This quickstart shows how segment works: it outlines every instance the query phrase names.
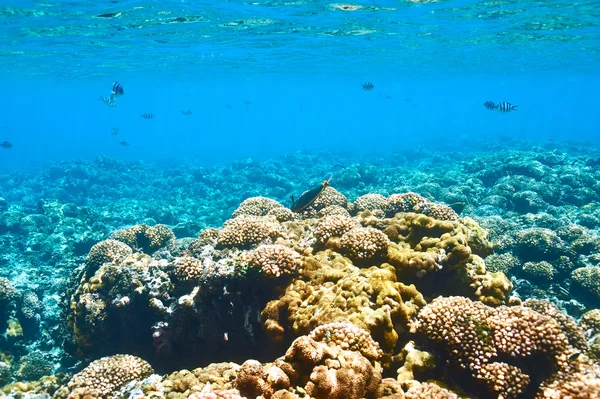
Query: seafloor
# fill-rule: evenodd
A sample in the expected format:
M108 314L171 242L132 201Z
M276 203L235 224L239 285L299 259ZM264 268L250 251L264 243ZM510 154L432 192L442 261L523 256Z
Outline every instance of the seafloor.
M510 142L476 151L433 151L427 146L385 155L360 158L342 154L301 152L269 160L246 160L219 167L203 167L185 162L148 164L104 158L56 163L0 176L0 388L0 396L19 398L191 398L355 399L364 398L600 398L600 176L598 148L588 143L535 144ZM293 214L288 196L318 186L328 173L332 173L331 183L308 209Z

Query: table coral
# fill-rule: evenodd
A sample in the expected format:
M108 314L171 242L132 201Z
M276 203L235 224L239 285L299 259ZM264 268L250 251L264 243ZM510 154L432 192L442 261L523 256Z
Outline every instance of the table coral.
M134 356L128 355L115 355L96 360L88 365L85 369L73 376L66 386L60 388L54 395L54 399L59 399L83 397L94 397L104 399L113 399L125 385L134 380L140 380L152 374L153 370L151 366L144 360Z

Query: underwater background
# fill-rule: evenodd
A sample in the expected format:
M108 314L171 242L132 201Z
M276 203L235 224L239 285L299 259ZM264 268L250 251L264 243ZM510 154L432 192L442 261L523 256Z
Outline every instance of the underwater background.
M390 1L342 3L315 1L5 1L0 2L0 261L0 398L322 399L327 398L600 398L600 116L597 95L600 91L600 3L593 1Z

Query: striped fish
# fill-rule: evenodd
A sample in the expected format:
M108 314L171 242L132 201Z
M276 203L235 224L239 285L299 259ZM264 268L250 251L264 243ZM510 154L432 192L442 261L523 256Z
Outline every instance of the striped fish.
M361 84L361 89L366 91L370 91L374 89L374 85L370 82L366 82L366 83Z
M487 101L483 104L486 109L490 110L494 110L498 109L499 106L493 102L491 101Z
M143 113L139 116L142 118L147 119L154 119L155 117L155 115L151 113Z
M122 85L116 81L113 84L112 88L111 97L117 98L122 96L123 94L124 96L124 90Z
M500 102L498 105L498 111L503 112L503 113L506 112L517 111L517 109L518 105L513 105L507 102Z
M103 102L106 105L110 107L116 107L116 103L114 98L112 95L109 97L105 97L101 95L99 98L99 100Z

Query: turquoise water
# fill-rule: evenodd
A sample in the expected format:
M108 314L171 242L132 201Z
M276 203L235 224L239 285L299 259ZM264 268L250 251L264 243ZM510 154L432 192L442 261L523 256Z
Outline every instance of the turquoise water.
M0 69L3 90L0 139L14 143L14 150L2 152L0 167L28 166L29 162L106 155L123 159L190 158L211 163L249 157L276 155L300 149L378 150L382 144L400 149L417 141L429 143L441 136L452 142L461 137L471 143L497 140L502 136L539 140L577 137L594 141L599 123L596 94L600 88L597 26L599 3L503 1L485 2L368 2L351 4L356 10L345 10L342 4L315 1L267 2L190 2L180 1L46 2L4 1L0 10L1 20ZM97 99L101 95L107 96L115 79L126 89L116 108L108 108ZM519 104L519 112L503 115L485 110L482 105L487 100ZM374 91L360 91L360 83L374 82ZM151 122L138 117L144 111L157 115ZM112 127L120 128L120 136L110 137ZM116 144L122 139L132 144L125 149ZM188 109L194 113L186 118L180 111Z
M381 377L396 378L409 346L434 354L435 367L414 373L414 381L436 380L467 398L501 397L499 388L478 375L478 367L456 360L456 351L475 341L499 352L481 361L492 368L505 361L512 376L523 372L528 382L513 398L530 399L564 387L560 381L584 381L580 399L600 396L600 321L593 323L600 307L600 101L600 1L390 1L342 3L315 1L53 1L0 0L0 379L0 398L63 399L70 393L58 391L75 374L103 356L126 354L142 357L161 377L119 391L138 376L127 374L99 399L150 397L149 385L163 391L171 383L163 373L205 366L218 361L273 360L284 354L294 339L309 334L313 327L351 319L383 348ZM415 326L434 322L426 317L448 296L463 296L473 311L484 302L489 320L478 319L463 347ZM272 278L266 266L253 274L248 260L275 243L302 266ZM241 230L246 216L260 218L259 232L275 230L256 242L226 241ZM546 344L507 350L491 332L513 336L521 337L535 331ZM292 199L331 183L305 211L291 213ZM312 365L291 377L293 398L303 398ZM336 300L301 297L306 293L326 291L344 278ZM243 387L232 379L223 386L219 376L213 386L197 381L195 387L209 391ZM353 314L348 287L361 287L369 294L357 300L360 317ZM24 396L10 383L39 380L54 375ZM114 81L122 85L125 93L110 107L98 98L110 96ZM396 280L414 285L424 298L396 292ZM518 105L517 110L505 113L485 108L485 101ZM292 318L314 305L310 327ZM365 261L352 239L367 253L384 242L387 246ZM264 255L278 267L285 267L285 256ZM326 319L341 302L345 306L340 319ZM391 307L411 301L412 315ZM360 236L366 229L381 240L375 244ZM493 280L499 285L483 294L477 288ZM452 316L443 322L460 330L459 318ZM346 399L379 398L381 392L353 396ZM457 307L439 313L444 317L465 312ZM330 362L345 368L348 353ZM295 292L291 281L313 287ZM416 265L434 263L425 273ZM326 223L345 225L337 232ZM180 271L190 261L192 271ZM374 90L361 89L369 81Z

